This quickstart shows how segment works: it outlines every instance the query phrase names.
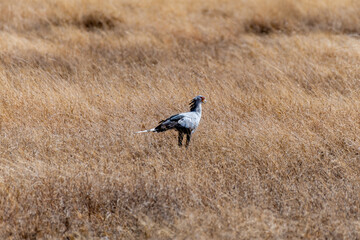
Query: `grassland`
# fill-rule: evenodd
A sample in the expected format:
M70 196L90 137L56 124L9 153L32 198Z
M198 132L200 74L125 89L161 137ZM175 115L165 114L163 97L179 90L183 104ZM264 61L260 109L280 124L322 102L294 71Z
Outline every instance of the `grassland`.
M168 1L84 0L19 0L0 2L0 237L6 239L219 239L360 239L360 218L360 5L357 1L225 0ZM134 135L135 131L154 127L158 121L172 114L187 110L189 100L199 94L206 96L209 104L204 105L202 121L189 149L177 148L176 133Z

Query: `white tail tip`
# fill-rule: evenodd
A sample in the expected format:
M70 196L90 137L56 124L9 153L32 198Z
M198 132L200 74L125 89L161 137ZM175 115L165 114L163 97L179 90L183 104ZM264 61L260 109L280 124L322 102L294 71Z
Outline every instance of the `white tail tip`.
M137 133L141 133L150 132L155 132L155 128L151 129L142 131L135 132Z
M135 133L143 133L148 131L146 130L144 131L139 131Z

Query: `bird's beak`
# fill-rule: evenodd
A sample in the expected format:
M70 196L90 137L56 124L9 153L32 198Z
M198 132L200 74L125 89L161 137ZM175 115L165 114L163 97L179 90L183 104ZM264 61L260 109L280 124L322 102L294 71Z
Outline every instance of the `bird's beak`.
M205 103L208 101L204 99L203 98L202 102Z

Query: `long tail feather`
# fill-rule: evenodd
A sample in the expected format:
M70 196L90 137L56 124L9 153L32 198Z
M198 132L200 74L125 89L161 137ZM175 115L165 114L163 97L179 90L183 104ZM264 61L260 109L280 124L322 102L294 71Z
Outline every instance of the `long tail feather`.
M151 129L142 131L135 132L137 133L141 133L150 132L156 132L155 128Z

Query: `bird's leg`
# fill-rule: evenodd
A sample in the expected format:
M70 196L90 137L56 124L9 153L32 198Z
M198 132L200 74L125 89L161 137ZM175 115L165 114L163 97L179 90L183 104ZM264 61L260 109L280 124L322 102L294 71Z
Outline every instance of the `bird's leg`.
M191 133L189 133L188 135L187 133L187 138L185 139L187 139L185 147L187 148L189 146L191 138Z
M182 144L183 138L184 137L184 133L180 131L179 130L178 140L178 144L181 148Z

